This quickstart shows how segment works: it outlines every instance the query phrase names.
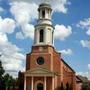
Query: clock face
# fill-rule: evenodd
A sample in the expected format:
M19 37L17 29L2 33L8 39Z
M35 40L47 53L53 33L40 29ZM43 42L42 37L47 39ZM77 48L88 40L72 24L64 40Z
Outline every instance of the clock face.
M43 65L44 63L44 58L43 57L39 57L38 59L37 57L37 64L39 65Z

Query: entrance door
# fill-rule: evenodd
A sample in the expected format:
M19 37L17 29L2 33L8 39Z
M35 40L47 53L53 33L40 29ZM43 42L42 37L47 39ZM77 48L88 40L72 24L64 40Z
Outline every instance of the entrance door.
M42 83L38 83L37 86L37 90L45 90L43 88L43 84Z

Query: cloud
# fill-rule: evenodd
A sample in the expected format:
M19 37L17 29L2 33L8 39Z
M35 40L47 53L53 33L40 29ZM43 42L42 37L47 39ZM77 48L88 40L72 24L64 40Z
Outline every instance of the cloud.
M56 0L58 1L54 0L51 0L51 4L53 9L53 12L58 12L67 13L68 8L65 7L70 4L69 0Z
M1 6L0 9L0 13L4 11L4 10Z
M19 39L31 38L32 40L34 37L34 29L35 31L34 25L30 24L26 24L22 26L22 31L21 32L17 32L16 34L16 38Z
M38 5L37 5L34 3L18 2L20 3L17 2L15 2L11 4L11 9L10 10L11 12L14 16L17 23L17 27L19 25L21 27L21 31L16 33L16 38L19 39L29 38L33 39L34 35L34 26L31 24L30 23L39 16L36 15L38 15L37 8L38 10Z
M81 40L80 42L82 46L90 49L90 41L86 40Z
M55 31L54 29L55 32L54 33L55 39L64 40L72 34L72 30L71 26L67 26L67 27L63 25L58 25L58 23L55 27Z
M81 28L86 30L86 34L89 35L90 35L90 18L86 18L88 19L81 20L78 25L77 23L78 28L79 27L81 27Z
M59 51L61 54L66 55L72 55L73 51L70 49L66 49L68 50L63 50Z
M90 64L88 64L88 69L90 69Z
M21 0L17 1L19 0L15 0L10 3L11 6L10 11L14 16L18 27L18 25L21 27L22 31L16 33L16 38L19 39L29 38L33 39L33 33L34 35L33 31L34 33L33 29L34 31L34 26L30 23L34 22L32 21L38 18L38 12L37 8L38 10L38 5L43 1L39 0L41 1L33 0L34 1L25 0ZM54 0L50 1L50 2L52 6L53 10L54 11L66 13L67 12L67 8L64 6L67 5L69 3L68 0L57 0L57 2ZM64 28L64 26L60 26L67 31L63 33L65 34L61 36L62 41L63 40L67 37L69 36L70 32L70 30L66 30L66 27ZM71 29L70 25L69 27L68 25L67 29Z
M18 2L15 2L11 3L11 9L10 10L13 15L14 15L15 19L20 26L21 24L21 26L32 21L32 20L37 18L38 17L37 14L38 16L37 8L38 10L38 5L37 5L34 3Z
M25 57L21 52L20 48L19 48L15 45L9 42L6 38L7 38L5 34L0 34L0 38L2 35L2 39L3 37L7 40L0 40L0 51L1 57L0 58L3 64L5 70L9 72L7 73L11 73L11 71L15 71L16 73L17 75L19 70L22 70L26 67L24 66L23 65L25 58Z
M25 37L28 37L32 39L34 38L34 26L31 24L25 24L22 28L22 30L24 34Z
M22 32L17 32L16 34L16 38L19 39L24 39L25 38Z
M54 0L50 0L49 3L50 3L52 7L54 12L58 12L67 13L67 6L70 5L70 4L69 0L56 0L58 1ZM44 1L42 0L11 0L14 1L25 2L30 3L34 3L38 5L42 3Z
M77 72L77 75L80 75L86 77L90 80L90 64L88 64L87 67L89 71L85 72Z
M78 72L77 75L80 75L86 77L90 80L90 72Z
M0 16L0 53L1 55L0 60L2 61L4 68L6 71L7 72L12 74L12 71L16 71L14 73L14 75L17 75L19 70L24 70L25 68L25 66L23 64L25 59L25 55L21 53L21 49L15 45L10 42L8 38L7 34L10 34L14 32L15 26L15 21L13 19L9 18L2 19Z
M4 43L8 41L7 36L7 35L2 33L1 31L0 34L0 42L1 42ZM0 44L1 44L2 43L0 43Z
M9 18L2 19L2 17L0 17L0 31L4 33L9 33L9 34L14 32L15 26L15 21L13 19Z

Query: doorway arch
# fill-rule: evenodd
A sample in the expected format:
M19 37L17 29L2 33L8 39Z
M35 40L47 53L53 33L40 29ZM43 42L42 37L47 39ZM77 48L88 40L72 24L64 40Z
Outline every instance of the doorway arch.
M42 83L38 83L37 86L37 90L45 90L43 88L43 84Z
M44 90L44 85L42 81L37 81L35 84L35 90Z

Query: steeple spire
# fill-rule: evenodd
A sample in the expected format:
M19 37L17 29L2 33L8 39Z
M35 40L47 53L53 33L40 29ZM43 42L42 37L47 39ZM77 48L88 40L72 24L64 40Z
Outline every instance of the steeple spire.
M34 45L53 45L53 28L51 20L51 11L52 13L51 5L46 3L43 3L39 5L38 12L39 12L37 24L35 27L34 40ZM44 0L46 1L48 0Z

